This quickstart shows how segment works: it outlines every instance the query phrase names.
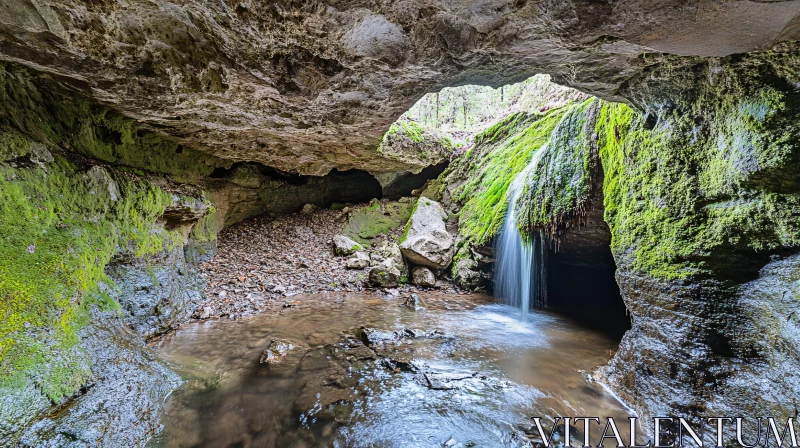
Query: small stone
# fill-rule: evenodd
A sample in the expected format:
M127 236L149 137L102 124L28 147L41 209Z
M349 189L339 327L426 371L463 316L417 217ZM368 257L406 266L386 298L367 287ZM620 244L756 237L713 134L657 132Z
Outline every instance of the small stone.
M415 310L422 309L426 308L426 304L420 296L414 293L413 293L405 300L404 305L410 308Z
M436 279L433 273L429 268L421 266L417 266L412 269L412 283L418 286L427 287L434 287L436 283Z
M370 265L370 258L364 251L359 251L354 254L354 256L346 260L346 267L349 269L364 269Z
M213 316L213 310L211 307L207 306L205 307L204 307L202 312L200 316L200 319L207 319Z
M302 214L308 214L312 213L318 209L314 204L306 203L302 208L300 212Z
M340 256L345 256L353 254L357 251L362 249L362 246L350 238L344 235L337 235L333 237L334 250L336 254Z

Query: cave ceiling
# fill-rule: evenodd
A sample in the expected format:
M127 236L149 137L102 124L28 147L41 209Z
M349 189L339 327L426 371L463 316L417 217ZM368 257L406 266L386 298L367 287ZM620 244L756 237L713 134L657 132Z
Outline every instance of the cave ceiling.
M131 0L0 0L0 60L29 67L34 76L45 77L139 121L142 126L174 137L183 143L230 161L254 161L286 171L320 175L333 169L360 168L376 173L407 169L402 162L381 156L374 149L392 122L424 94L448 86L471 84L501 85L522 80L535 73L549 73L559 82L606 99L624 101L619 88L659 59L651 57L661 53L712 58L768 49L781 42L795 40L800 34L800 1L705 1L665 0L553 1L499 0L385 1Z

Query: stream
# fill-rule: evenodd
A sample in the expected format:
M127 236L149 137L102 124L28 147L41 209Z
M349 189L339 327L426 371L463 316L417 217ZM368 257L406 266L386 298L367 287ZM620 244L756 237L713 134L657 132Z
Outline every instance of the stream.
M609 360L619 341L554 314L533 311L522 320L519 309L493 303L493 298L479 294L460 295L422 294L423 307L405 306L403 298L371 294L333 293L293 296L270 312L241 321L220 320L189 324L158 342L154 348L187 381L170 396L163 430L148 446L154 447L424 447L453 446L503 447L528 446L538 433L532 429L531 416L600 416L625 421L631 412L588 374ZM272 347L266 363L260 362L266 347ZM575 431L572 441L579 446L582 435Z

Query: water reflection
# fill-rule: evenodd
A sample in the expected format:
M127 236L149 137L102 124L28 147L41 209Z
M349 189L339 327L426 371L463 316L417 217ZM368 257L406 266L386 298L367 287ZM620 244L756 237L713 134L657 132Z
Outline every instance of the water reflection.
M613 417L624 422L630 412L598 384L587 380L587 374L606 362L617 345L615 340L554 315L534 312L521 322L518 309L492 303L486 296L425 296L429 309L415 311L395 301L364 294L301 296L295 306L240 322L220 321L190 325L165 339L157 349L189 381L171 396L163 433L150 444L154 447L404 447L461 446L527 446L531 417L560 415ZM274 340L289 341L296 351L281 364L258 364L263 351Z

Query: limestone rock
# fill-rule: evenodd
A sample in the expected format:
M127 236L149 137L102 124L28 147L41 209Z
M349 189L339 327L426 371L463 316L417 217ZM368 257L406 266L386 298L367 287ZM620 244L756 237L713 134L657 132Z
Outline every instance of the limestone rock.
M59 81L151 127L180 139L181 143L230 160L253 160L283 170L320 175L332 170L357 168L385 172L411 168L406 164L375 152L375 143L411 102L425 92L460 83L500 85L519 80L520 73L551 72L557 80L616 101L620 85L645 70L641 54L666 53L717 57L766 49L779 42L797 38L791 22L799 10L796 2L725 1L718 7L705 7L676 0L643 0L620 7L614 2L551 2L546 7L535 3L467 0L434 3L414 2L323 1L237 7L230 3L206 0L168 3L136 3L126 8L87 8L84 2L68 0L62 2L21 0L4 9L1 58L54 74ZM733 32L730 24L748 21L747 32Z
M259 362L263 364L284 364L299 363L303 355L308 347L303 343L295 341L280 339L276 339L271 341L268 346L261 355Z
M353 254L357 251L362 249L362 246L353 240L346 236L342 235L337 235L333 237L334 250L336 254L341 256L345 256Z
M416 209L409 222L407 233L400 246L403 255L415 264L437 269L446 268L452 261L454 253L454 239L448 232L445 226L447 215L439 203L422 196L418 201Z
M406 300L404 303L405 306L415 310L423 309L427 307L423 299L417 294L412 293Z
M421 266L417 266L412 269L412 283L418 286L428 287L432 287L436 284L436 279L433 273L429 268Z
M370 266L370 256L363 251L356 251L352 257L346 260L346 267L350 269L362 269L366 268Z
M388 288L397 287L401 275L399 270L391 263L385 263L372 267L369 272L368 282L369 281L370 286Z
M391 260L396 268L401 272L401 276L408 276L408 269L399 246L395 243L385 242L375 250L371 255L376 259L381 259L385 262L387 260Z

